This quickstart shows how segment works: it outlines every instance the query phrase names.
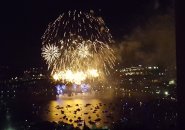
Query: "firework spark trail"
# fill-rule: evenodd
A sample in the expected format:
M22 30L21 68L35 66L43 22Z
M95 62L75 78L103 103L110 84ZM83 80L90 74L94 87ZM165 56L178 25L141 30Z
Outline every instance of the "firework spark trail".
M110 48L108 44L112 43L112 37L102 18L98 17L95 17L93 13L88 13L74 10L76 11L69 11L68 13L64 13L57 18L54 22L49 24L47 29L42 37L42 56L45 60L48 65L48 68L52 70L52 75L59 73L61 73L62 78L65 78L66 75L63 72L69 73L72 76L76 75L81 76L86 79L89 75L87 70L92 70L88 72L93 72L95 77L101 75L94 72L103 74L104 73L108 74L110 68L112 69L114 65L116 58L115 58L113 49ZM73 81L76 82L74 79L68 79ZM57 77L57 75L54 76ZM83 72L83 77L82 75Z

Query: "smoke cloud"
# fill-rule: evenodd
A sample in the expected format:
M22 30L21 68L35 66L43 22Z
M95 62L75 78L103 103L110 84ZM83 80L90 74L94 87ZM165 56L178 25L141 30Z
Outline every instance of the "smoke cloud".
M170 12L171 13L160 15L154 16L148 20L144 26L137 27L130 35L126 37L120 42L118 47L117 50L118 58L123 65L136 65L140 64L147 65L161 65L165 66L174 65L176 64L176 50L175 33L175 29L174 14Z

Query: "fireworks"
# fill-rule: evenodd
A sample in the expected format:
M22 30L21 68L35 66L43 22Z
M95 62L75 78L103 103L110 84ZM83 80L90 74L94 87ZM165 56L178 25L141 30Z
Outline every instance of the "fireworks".
M59 57L60 55L59 48L56 46L52 44L49 44L45 46L41 49L43 50L42 55L47 62L49 66L55 62Z
M53 78L57 80L66 80L72 82L79 82L83 81L88 78L102 76L109 73L108 69L113 68L115 60L114 52L109 46L110 43L112 43L112 37L102 18L93 16L95 15L92 12L90 13L78 11L70 11L59 16L54 22L49 24L47 29L42 37L42 55L48 65L48 69L51 69L51 75L53 75Z
M81 82L85 80L88 76L89 79L90 77L93 78L100 76L99 75L97 71L98 70L90 69L92 70L88 70L85 72L79 71L73 72L70 70L62 71L56 72L58 73L53 74L53 79L57 81L63 80L64 81L69 81L77 84L81 84Z

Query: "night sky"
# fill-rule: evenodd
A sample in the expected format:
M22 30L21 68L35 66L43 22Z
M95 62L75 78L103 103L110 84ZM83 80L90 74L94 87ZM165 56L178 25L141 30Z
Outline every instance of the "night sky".
M46 29L49 22L53 22L57 17L65 11L76 9L87 10L94 9L95 15L100 16L104 19L105 23L108 27L115 41L116 41L115 46L120 46L124 40L125 36L129 37L133 35L135 28L145 26L149 20L156 16L165 14L169 10L173 7L173 0L125 0L121 2L96 2L98 1L90 2L76 2L72 1L64 2L59 2L51 0L50 1L46 0L41 2L35 1L28 1L21 2L13 1L8 1L2 4L1 11L1 19L0 30L1 42L0 53L0 65L17 66L21 67L22 66L34 66L38 67L44 65L44 61L41 57L41 37Z

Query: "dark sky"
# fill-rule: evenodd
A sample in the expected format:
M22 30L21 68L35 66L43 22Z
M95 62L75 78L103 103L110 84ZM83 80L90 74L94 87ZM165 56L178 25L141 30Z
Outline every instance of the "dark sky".
M114 40L118 41L122 40L123 36L130 34L135 27L140 26L146 23L148 19L154 15L164 13L172 4L172 0L122 0L122 2L118 2L114 1L110 2L99 2L95 1L91 2L87 0L89 2L73 2L78 0L63 2L59 2L52 0L48 0L38 1L40 0L30 1L26 0L17 2L18 1L6 1L6 3L2 3L1 6L0 34L1 38L0 43L0 65L17 66L40 66L45 65L41 57L41 37L46 29L48 24L53 21L61 14L65 11L73 9L89 10L92 9L95 11L95 14L100 15L104 20L106 24L109 28L113 36Z

